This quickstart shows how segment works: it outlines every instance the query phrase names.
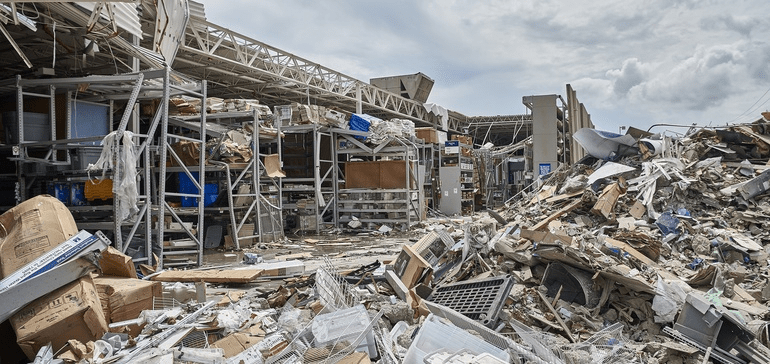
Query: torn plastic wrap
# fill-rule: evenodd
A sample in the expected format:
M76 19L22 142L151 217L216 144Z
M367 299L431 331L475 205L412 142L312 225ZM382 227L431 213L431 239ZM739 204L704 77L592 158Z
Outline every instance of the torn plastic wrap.
M87 168L90 180L91 172L102 170L100 181L105 179L107 170L113 170L117 175L113 177L113 193L117 202L118 207L116 211L116 221L124 221L134 214L138 212L137 201L138 197L137 178L137 155L132 132L128 131L124 131L118 141L118 131L113 131L104 137L101 143L103 147L102 152L98 160L93 164L89 164Z
M662 278L659 278L656 285L656 295L653 300L652 304L652 308L655 313L655 323L668 323L673 322L677 314L684 303L688 292L692 290L687 284L681 281L674 281L668 282Z

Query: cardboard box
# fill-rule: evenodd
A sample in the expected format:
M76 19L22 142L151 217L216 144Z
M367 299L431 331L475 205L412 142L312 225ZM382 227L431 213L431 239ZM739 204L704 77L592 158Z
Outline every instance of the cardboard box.
M460 142L462 144L464 144L468 146L473 146L473 139L471 136L455 134L456 135L452 135L451 140L456 140Z
M162 297L162 286L161 282L120 277L104 276L98 276L93 279L104 314L107 324L138 318L142 310L149 310L153 308L153 297ZM138 334L139 326L131 326L130 329L138 331L132 335Z
M101 269L101 273L108 276L112 276L139 279L138 278L132 258L120 252L119 250L109 246L106 251L102 252L102 256L99 262L99 265Z
M209 345L213 348L219 348L223 349L225 358L230 358L239 354L245 350L257 344L263 340L263 337L253 336L241 333L233 333Z
M84 343L100 339L108 328L94 282L90 276L85 276L30 303L9 319L17 337L17 342L29 359L33 360L36 354L41 347L51 342L54 351L59 351L71 338Z
M70 212L62 202L49 195L39 195L21 203L0 216L0 278L4 278L78 233L77 226Z
M336 364L370 364L371 362L368 354L364 352L354 352L340 359Z
M437 144L440 142L438 132L435 128L429 127L422 127L418 128L415 128L415 134L417 139L422 139L426 144L429 143Z
M242 247L246 246L250 246L258 242L258 238L245 238L243 237L258 235L255 232L255 224L243 224L243 225L238 233L239 241L239 245ZM225 246L227 248L234 248L235 246L233 239L233 228L230 224L227 227L227 232L228 234L224 236Z
M406 245L404 245L393 266L396 274L408 289L410 289L420 283L428 283L419 281L426 271L427 270L432 270L432 266L411 247ZM430 274L427 274L425 280L429 280Z
M345 188L395 189L401 189L406 188L406 163L403 161L365 161L361 162L345 162ZM415 188L416 181L411 181L411 188Z
M195 166L199 165L199 157L200 153L199 151L200 147L199 143L195 143L190 141L181 141L171 145L171 147L177 155L181 160L184 165L189 166ZM168 161L170 166L179 166L179 164L173 156L168 156L169 160Z

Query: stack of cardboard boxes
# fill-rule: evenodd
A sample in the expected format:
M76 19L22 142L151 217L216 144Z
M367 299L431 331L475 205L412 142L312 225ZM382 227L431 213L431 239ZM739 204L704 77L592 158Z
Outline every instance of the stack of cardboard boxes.
M29 303L8 320L16 336L16 343L29 360L33 360L40 348L51 342L54 353L72 344L74 339L82 344L100 339L109 329L108 323L137 318L143 309L152 309L152 297L161 295L161 282L150 282L137 279L136 271L130 258L114 249L108 249L101 258L102 276L86 275ZM40 195L23 202L0 216L0 278L5 278L78 233L76 224L69 210L57 199L48 195ZM0 341L4 353L12 352L10 338L3 336ZM11 358L0 354L0 360L5 361ZM134 334L138 333L138 327L133 327Z
M424 143L429 144L443 144L447 139L445 131L441 131L431 127L422 127L418 128L415 128L415 134L417 139L421 139Z
M460 145L461 152L463 156L471 156L471 151L473 147L473 137L466 135L460 135L454 134L456 135L452 135L451 139L459 141Z
M9 319L16 334L18 344L29 359L33 359L40 348L50 342L57 349L63 347L69 339L89 341L99 337L108 329L92 279L86 276L46 295L29 304ZM28 200L1 215L0 220L3 236L0 240L0 273L3 279L78 233L78 231L72 215L63 203L50 195L41 195ZM66 331L68 335L61 335Z

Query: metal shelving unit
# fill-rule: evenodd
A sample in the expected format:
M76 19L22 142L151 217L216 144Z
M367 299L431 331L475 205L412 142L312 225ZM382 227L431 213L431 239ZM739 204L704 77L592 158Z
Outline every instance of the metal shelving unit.
M133 256L135 262L153 264L153 245L158 243L152 230L153 198L151 171L157 149L155 135L159 127L167 118L167 105L155 109L145 133L129 132L128 125L140 100L166 98L180 90L170 85L169 68L122 75L30 80L18 78L0 83L0 89L14 89L16 96L16 133L18 140L10 146L16 166L16 203L25 200L33 195L46 192L40 187L50 182L63 183L87 183L91 177L104 176L118 183L127 175L127 183L135 173L135 206L124 206L128 201L112 197L112 204L69 206L81 229L112 231L115 248ZM107 132L113 142L108 152L112 163L110 169L94 171L90 176L82 167L96 160L82 160L75 166L73 157L103 140L108 135L93 135L82 138L72 137L72 126L73 108L76 101L99 105L107 110ZM25 135L25 102L41 102L49 103L47 116L50 123L50 136L42 140L29 140ZM57 96L65 100L64 120L57 124ZM134 148L136 164L132 167L120 155L129 148ZM116 214L123 207L133 210L130 216L122 218ZM113 124L112 115L123 107L118 125ZM64 138L57 138L57 125L63 129Z
M474 159L471 155L467 155L463 152L463 148L469 148L469 146L461 144L456 141L448 141L445 145L441 146L439 175L441 182L441 197L439 207L440 211L448 215L466 215L471 214L474 210Z
M282 143L282 161L287 177L280 179L283 216L287 220L296 220L296 230L319 232L326 228L335 226L336 222L332 219L328 220L326 216L334 214L334 197L333 162L334 146L332 142L331 128L315 124L305 124L301 125L279 126L285 137ZM291 120L290 108L280 108L281 112L277 113L280 120Z
M159 263L159 267L177 265L202 264L204 242L205 166L207 124L206 101L206 81L204 80L194 88L183 88L164 83L160 107L165 110L160 121L160 133L158 151L158 192L153 197L158 198L154 202L157 219L155 228ZM169 101L172 88L182 95L200 99L201 112L193 123L188 123L183 127L177 126L170 128L169 120L177 118L168 116ZM197 150L198 166L186 166L182 159L171 146L178 141L190 142ZM174 173L184 173L197 191L175 192L167 189L167 183ZM198 206L191 208L180 208L169 203L168 197L194 199ZM171 215L171 222L179 224L182 229L165 231L165 214ZM166 161L173 161L179 167L167 168ZM184 236L184 240L175 240L176 235ZM193 226L188 225L189 220L193 220ZM167 68L165 78L170 76ZM196 177L192 172L198 172Z
M253 141L249 145L253 157L246 163L228 163L212 160L210 154L206 159L205 172L221 181L220 185L226 197L225 206L205 207L204 211L207 219L216 219L219 214L227 213L226 225L231 227L231 237L235 249L242 249L241 240L249 239L262 241L268 238L271 242L278 240L283 236L281 220L280 181L280 177L269 177L266 172L265 159L269 154L278 154L280 161L280 128L270 129L264 128L256 110L249 111L216 113L207 114L207 135L222 140L228 132L249 124ZM170 124L181 127L192 127L197 117L186 116L170 118ZM172 172L181 172L180 167L173 167ZM215 244L204 244L212 248Z
M440 180L439 175L439 148L438 144L430 143L417 144L419 155L419 162L420 169L418 175L420 179L424 197L424 203L425 209L438 209L437 203L439 199Z
M364 224L400 224L407 228L422 219L424 208L424 199L422 182L418 177L419 154L417 145L405 138L390 137L377 145L371 147L357 138L368 136L368 133L339 129L333 129L336 150L335 155L335 185L337 225L341 226L348 223L354 216ZM364 159L374 161L393 161L403 163L403 186L398 188L348 188L345 172L342 168L345 163L355 159Z

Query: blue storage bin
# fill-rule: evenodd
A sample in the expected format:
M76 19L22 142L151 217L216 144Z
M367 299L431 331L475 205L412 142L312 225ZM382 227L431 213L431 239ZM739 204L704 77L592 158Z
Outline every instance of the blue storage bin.
M70 205L70 187L68 183L64 182L49 182L47 188L49 195L53 196L59 200L66 205Z
M216 183L207 183L204 187L204 207L212 205L218 199L219 185ZM197 206L197 204L194 205Z
M185 172L178 172L179 188L180 193L196 194L199 192L195 185ZM207 183L204 187L204 207L209 206L217 200L219 191L219 185L216 183ZM193 197L181 197L181 203L182 207L198 207L197 199ZM194 178L198 178L198 172L191 172Z
M84 194L85 186L86 185L82 182L78 183L73 183L70 187L70 204L73 206L83 206L88 204Z

